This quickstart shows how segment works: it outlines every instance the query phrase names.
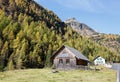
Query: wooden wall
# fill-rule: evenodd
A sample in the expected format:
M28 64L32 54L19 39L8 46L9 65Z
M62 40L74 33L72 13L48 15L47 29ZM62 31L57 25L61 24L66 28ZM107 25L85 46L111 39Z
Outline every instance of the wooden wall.
M54 64L56 68L74 68L76 65L76 59L72 53L68 50L66 48L64 49L60 52L58 54L54 59ZM58 57L59 54L64 54L65 53L69 54L69 57ZM59 64L59 59L63 59L63 64ZM66 59L69 59L70 61L70 63L68 64L66 64Z
M83 60L78 60L73 53L72 53L66 48L65 48L59 52L54 59L53 63L54 61L54 66L59 69L65 68L68 69L72 68L76 68L76 65L80 65L87 66L87 61ZM64 54L65 53L69 54L69 57L59 57L60 54ZM66 59L70 59L70 63L68 64L66 64ZM62 59L63 60L63 64L61 64L59 63L59 59Z

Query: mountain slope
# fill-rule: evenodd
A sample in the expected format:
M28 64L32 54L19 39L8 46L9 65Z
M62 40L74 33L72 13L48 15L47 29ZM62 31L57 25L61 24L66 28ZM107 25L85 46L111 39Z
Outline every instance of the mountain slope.
M99 44L103 46L107 47L112 51L116 53L116 54L120 56L120 35L108 34L104 34L96 32L91 28L84 24L79 22L74 18L72 18L65 21L65 22L68 26L73 27L71 28L79 34L83 36L87 37L93 41L95 41Z
M48 10L44 8L38 4L33 0L0 0L0 9L4 10L4 11L7 15L11 15L12 16L12 20L13 18L16 22L17 19L19 23L20 22L22 21L18 19L18 17L21 13L30 17L34 20L32 21L39 21L37 20L42 21L44 21L49 28L54 27L54 29L58 29L59 27L64 27L65 24L60 20L58 16L53 13L53 12ZM62 29L64 28L60 28Z
M104 47L89 39L82 36L78 34L61 21L53 12L46 9L39 5L35 2L32 0L0 0L0 69L11 69L36 68L40 68L46 66L51 66L51 61L50 59L52 55L57 49L63 45L67 45L75 48L82 52L85 55L91 60L93 60L96 56L101 55L107 59L109 61L116 60L118 57L115 53L111 51L106 47Z
M98 33L88 26L86 24L78 22L75 18L70 18L72 19L68 19L64 22L69 26L73 28L72 29L81 35L86 36L91 36L99 34Z
M95 41L101 45L108 47L111 51L116 52L117 55L120 55L120 35L108 34L101 34L99 35L98 35L90 37L90 39Z

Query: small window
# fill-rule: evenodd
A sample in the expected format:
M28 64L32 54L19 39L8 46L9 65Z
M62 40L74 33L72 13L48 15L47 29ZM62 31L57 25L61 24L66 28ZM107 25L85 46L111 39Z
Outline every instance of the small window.
M97 61L97 65L98 64L101 62Z
M69 64L70 63L70 59L66 59L66 64Z
M59 59L59 64L62 64L63 63L63 59Z
M104 61L101 61L101 65L103 62Z

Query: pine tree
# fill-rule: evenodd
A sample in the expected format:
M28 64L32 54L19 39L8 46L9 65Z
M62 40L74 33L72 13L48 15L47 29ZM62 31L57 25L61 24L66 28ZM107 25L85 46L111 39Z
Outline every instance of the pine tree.
M9 46L7 40L4 44L0 54L0 58L1 58L0 62L2 66L5 66L6 64L7 59L9 55Z
M7 68L7 70L14 70L14 65L12 60L11 59L8 63Z

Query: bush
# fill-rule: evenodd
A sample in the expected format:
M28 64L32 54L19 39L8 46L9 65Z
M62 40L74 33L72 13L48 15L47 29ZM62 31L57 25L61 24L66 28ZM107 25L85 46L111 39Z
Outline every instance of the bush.
M56 68L53 64L51 68L53 69L57 69Z
M0 66L0 70L1 72L4 71L4 67L2 66Z

